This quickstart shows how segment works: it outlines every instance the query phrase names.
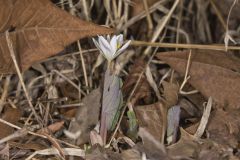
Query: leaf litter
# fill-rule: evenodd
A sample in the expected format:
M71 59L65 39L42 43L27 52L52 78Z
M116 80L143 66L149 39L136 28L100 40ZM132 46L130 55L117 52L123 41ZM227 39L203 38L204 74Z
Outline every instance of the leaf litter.
M105 159L149 159L153 160L164 159L197 159L201 160L210 159L230 160L239 159L239 107L240 102L239 83L240 63L239 50L231 51L234 47L231 42L224 44L224 37L226 33L239 45L237 4L234 0L222 1L177 1L133 0L129 1L117 0L110 1L62 0L43 1L23 0L0 0L0 60L0 92L1 98L0 107L0 136L0 154L2 159L37 159L56 158ZM109 34L114 31L123 33L125 40L131 39L133 45L114 61L111 71L121 77L123 85L108 78L104 81L104 71L107 66L88 37ZM106 125L109 130L105 141L100 134L101 118L101 112L106 112ZM102 104L103 100L105 106L110 106L110 102L127 108L119 111L116 117L111 111L107 113ZM118 84L103 93L105 82ZM164 45L154 53L150 46ZM33 111L29 107L30 103L40 120L35 118ZM16 67L20 69L18 76L8 73L16 73ZM228 52L224 51L224 45L228 45ZM124 98L119 102L121 90ZM185 50L178 49L183 48L191 49L195 47L199 49ZM17 61L17 66L13 64L13 60ZM9 48L9 40L13 47ZM15 56L9 55L11 50ZM27 91L29 98L25 99ZM153 59L149 56L156 54ZM104 27L96 24L104 24Z

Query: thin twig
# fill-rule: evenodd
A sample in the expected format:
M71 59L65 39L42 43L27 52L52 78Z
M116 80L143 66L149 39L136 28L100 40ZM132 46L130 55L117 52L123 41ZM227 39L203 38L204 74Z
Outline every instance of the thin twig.
M84 59L82 51L81 46L79 41L77 41L77 43L80 55L82 66L83 71L84 75L84 77L86 88L88 88L89 88L88 81L87 73ZM87 94L89 94L89 90L87 89Z
M58 155L59 153L57 149L55 148L49 148L47 149L36 151L31 155L30 156L26 158L26 160L30 160L33 159L34 156L39 154L40 155ZM78 156L84 158L85 156L85 151L81 149L69 148L63 148L64 153L65 155L74 156Z
M144 5L144 8L146 12L148 25L148 29L151 31L153 28L153 23L149 12L149 8L148 5L147 0L142 0Z
M26 97L29 105L37 121L41 126L42 124L41 119L36 112L31 102L31 99L25 85L22 75L20 71L20 69L15 55L12 42L10 38L8 30L7 32L6 30L5 35L7 42L8 47L10 54L15 66L15 68L17 72L19 79L20 82L24 91Z
M163 48L174 48L191 49L201 49L216 50L220 50L225 51L225 46L223 44L215 45L209 45L193 44L184 44L168 43L162 43L154 42L138 41L131 41L131 44L129 45L138 46L147 46ZM228 50L240 50L240 47L238 46L228 46Z
M11 123L4 120L0 118L0 122L5 124L9 126L18 130L21 130L22 128ZM49 139L45 136L37 133L35 133L31 131L27 131L27 133L32 135L46 139ZM79 147L64 141L60 140L57 139L57 141L70 147L79 148Z
M4 106L8 93L9 84L10 84L11 75L8 75L5 80L3 88L3 90L0 101L0 114L2 111Z
M184 94L184 95L197 93L199 91L196 90L188 92L183 91L183 89L185 85L190 78L190 76L188 76L189 72L191 59L192 51L190 50L188 57L188 59L185 73L184 80L180 87L179 92L180 94Z

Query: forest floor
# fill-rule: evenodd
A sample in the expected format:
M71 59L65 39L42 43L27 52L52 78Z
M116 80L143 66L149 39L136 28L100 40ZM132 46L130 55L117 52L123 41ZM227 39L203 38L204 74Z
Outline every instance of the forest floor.
M240 27L239 2L236 0L105 0L40 0L0 0L0 154L0 159L26 160L57 159L118 160L235 160L240 159Z

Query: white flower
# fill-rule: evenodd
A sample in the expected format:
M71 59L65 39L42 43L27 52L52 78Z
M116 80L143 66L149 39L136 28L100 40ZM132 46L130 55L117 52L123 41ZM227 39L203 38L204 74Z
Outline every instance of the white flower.
M103 36L98 36L98 43L94 38L93 41L96 46L108 61L112 61L114 59L124 51L129 45L131 41L130 40L124 44L123 43L123 35L121 34L117 36L115 34L111 39L109 35L108 35L106 40Z

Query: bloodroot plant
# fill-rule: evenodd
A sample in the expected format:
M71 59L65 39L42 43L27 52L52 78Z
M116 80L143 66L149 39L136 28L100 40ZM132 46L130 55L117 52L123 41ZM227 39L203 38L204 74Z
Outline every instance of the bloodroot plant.
M121 87L122 83L121 78L117 75L114 74L114 72L111 72L111 64L114 59L122 53L128 47L131 42L132 41L128 41L124 44L123 38L123 34L117 35L119 36L114 35L111 39L109 34L106 39L102 36L98 36L98 41L94 39L93 40L94 43L104 57L107 59L108 63L107 70L106 68L104 79L103 95L102 100L102 106L100 130L100 134L103 140L104 145L106 144L107 132L108 131L114 129L115 126L118 119L118 117L119 111L122 105L122 96Z

